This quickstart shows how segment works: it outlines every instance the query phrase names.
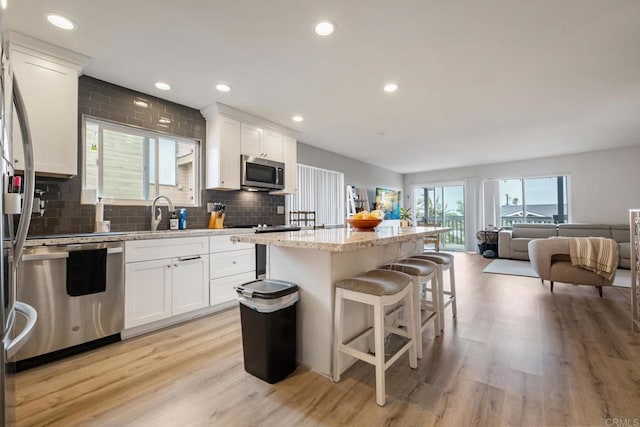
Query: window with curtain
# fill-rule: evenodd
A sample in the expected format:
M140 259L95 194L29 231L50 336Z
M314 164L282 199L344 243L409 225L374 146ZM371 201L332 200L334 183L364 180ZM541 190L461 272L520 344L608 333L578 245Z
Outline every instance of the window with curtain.
M335 225L344 225L345 221L345 197L344 174L340 172L303 165L297 165L297 193L287 196L287 203L289 212L296 211L312 211L316 212L316 225L334 226Z

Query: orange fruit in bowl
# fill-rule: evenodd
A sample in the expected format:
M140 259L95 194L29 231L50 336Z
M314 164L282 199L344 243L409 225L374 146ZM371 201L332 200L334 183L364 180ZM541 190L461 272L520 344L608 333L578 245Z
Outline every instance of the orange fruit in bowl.
M371 215L372 219L384 219L384 212L380 210L375 210L370 212L370 217Z

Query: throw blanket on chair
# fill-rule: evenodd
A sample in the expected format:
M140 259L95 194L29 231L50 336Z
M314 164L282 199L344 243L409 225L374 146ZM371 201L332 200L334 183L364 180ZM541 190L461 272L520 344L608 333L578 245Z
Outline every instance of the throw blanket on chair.
M601 237L588 237L586 238L570 238L570 256L572 265L577 266L592 271L608 280L612 278L616 271L618 256L618 247L615 240Z

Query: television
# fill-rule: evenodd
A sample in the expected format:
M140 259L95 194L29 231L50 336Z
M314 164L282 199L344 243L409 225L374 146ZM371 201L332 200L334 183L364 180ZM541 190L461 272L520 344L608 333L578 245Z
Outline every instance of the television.
M376 188L375 208L384 211L385 214L384 219L400 219L401 191L382 188Z

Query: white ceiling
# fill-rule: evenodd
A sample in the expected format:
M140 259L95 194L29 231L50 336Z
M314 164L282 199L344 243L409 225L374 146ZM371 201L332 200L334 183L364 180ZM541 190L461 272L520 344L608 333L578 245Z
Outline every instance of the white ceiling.
M8 0L3 26L92 57L85 74L199 109L218 101L300 131L302 142L403 173L604 149L640 144L640 0L496 0L470 1L308 0L172 0L111 0L107 1L67 0ZM79 29L67 32L48 25L43 14L55 11L76 21ZM315 22L328 18L336 24L335 35L323 39L312 32ZM391 95L381 91L384 82L398 81L399 91ZM224 80L234 88L227 94L216 92L213 85ZM154 88L154 81L170 82L172 90L165 93ZM298 112L306 118L300 125L290 120Z

